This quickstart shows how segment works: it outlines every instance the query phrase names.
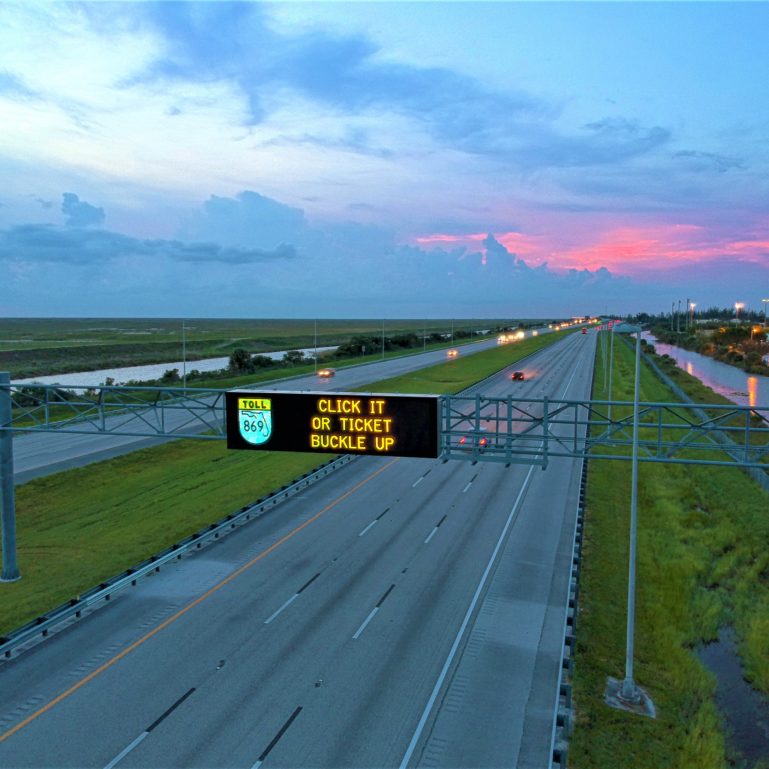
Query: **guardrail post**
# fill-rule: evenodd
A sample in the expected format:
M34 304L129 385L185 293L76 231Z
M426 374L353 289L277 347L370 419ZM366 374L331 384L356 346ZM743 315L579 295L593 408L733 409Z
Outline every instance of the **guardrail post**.
M15 500L12 434L11 428L12 414L10 380L10 372L0 372L0 494L2 506L2 543L3 565L0 582L12 582L21 578L17 565L16 550Z

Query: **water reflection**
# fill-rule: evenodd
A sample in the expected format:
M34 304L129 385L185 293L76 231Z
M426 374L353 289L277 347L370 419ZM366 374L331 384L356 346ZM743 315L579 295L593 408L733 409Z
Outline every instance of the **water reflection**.
M650 333L646 332L642 336L654 346L657 353L661 355L666 354L675 360L678 366L691 375L701 380L705 385L726 398L739 405L763 408L769 408L769 377L748 374L744 371L701 354L657 341Z
M748 387L747 388L748 391L749 405L754 408L757 404L758 390L758 376L749 376L747 382Z

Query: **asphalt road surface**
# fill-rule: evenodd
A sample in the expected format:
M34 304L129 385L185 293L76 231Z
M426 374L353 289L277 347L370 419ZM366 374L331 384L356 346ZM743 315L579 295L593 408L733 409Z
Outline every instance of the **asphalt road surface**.
M118 596L110 604L0 667L0 767L165 767L481 767L548 767L579 483L579 466L568 460L551 461L546 470L520 465L361 457L219 543L185 559ZM511 384L508 371L483 385L483 395L505 394L589 398L596 336L576 334L556 343L527 363L527 382Z
M94 430L93 434L58 433L54 431L23 434L14 438L14 481L18 485L42 476L122 455L141 448L157 445L167 440L110 433L98 433ZM383 379L405 374L446 360L446 350L438 350L425 353L385 360L339 369L333 378L323 379L313 375L292 379L276 384L258 384L258 389L320 390L346 391ZM496 339L455 347L463 355L495 347ZM178 418L180 425L185 416L181 413ZM537 333L549 333L546 328Z

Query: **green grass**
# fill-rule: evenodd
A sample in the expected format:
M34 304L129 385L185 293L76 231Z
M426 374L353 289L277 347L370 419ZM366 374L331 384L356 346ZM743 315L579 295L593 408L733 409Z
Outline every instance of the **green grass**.
M180 360L182 356L182 319L9 319L0 319L0 371L9 371L13 379L61 373ZM204 358L227 356L237 347L244 347L252 353L311 347L315 339L316 321L309 319L186 319L185 324L186 355L190 370L194 368L194 361ZM387 319L384 324L387 337L407 332L449 333L452 328L458 334L535 322L506 319L463 320L439 319L421 320L405 319ZM382 319L338 320L322 319L317 321L318 346L338 345L357 335L379 335L382 331Z
M569 765L575 769L666 769L717 769L730 765L723 729L713 699L715 680L698 661L692 649L699 644L716 638L721 625L734 625L748 676L765 693L769 692L769 578L769 559L765 545L769 538L768 495L737 468L639 465L638 549L635 680L650 693L659 711L654 721L611 709L602 702L607 676L624 677L624 663L630 479L630 462L593 461L589 464L574 683L576 723L569 750ZM623 344L615 346L614 398L632 399L633 352ZM641 400L673 402L673 396L645 366L641 378ZM602 397L603 372L599 356L595 374L595 397Z
M500 346L480 354L464 356L460 355L455 359L405 375L376 382L377 389L381 392L406 392L418 394L434 393L439 394L450 394L459 392L510 364L527 356L538 350L550 345L570 332L556 332Z
M0 585L0 631L1 635L200 529L322 463L328 456L250 452L227 452L220 442L178 441L161 447L142 450L119 458L29 482L17 488L17 528L19 568L23 578L18 582Z
M227 451L223 442L179 441L32 481L17 488L17 530L20 582L0 584L0 634L6 633L278 487L327 460L330 455ZM562 333L543 336L438 364L410 375L365 387L383 392L455 392L561 337Z

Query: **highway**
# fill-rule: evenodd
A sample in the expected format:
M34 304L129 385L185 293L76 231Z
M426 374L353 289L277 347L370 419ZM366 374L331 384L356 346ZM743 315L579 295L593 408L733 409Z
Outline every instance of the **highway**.
M31 433L18 436L14 438L14 480L16 486L38 477L122 455L141 448L157 445L169 439L140 437L110 433L77 434L49 431L42 433ZM277 383L258 384L259 389L305 390L329 390L344 391L364 386L372 382L408 373L446 360L446 349L389 359L378 360L360 365L338 369L335 378L322 379L314 375L294 378ZM496 346L496 340L486 340L456 347L462 356ZM548 333L547 328L537 333Z
M577 462L552 460L546 470L520 465L361 457L223 541L147 579L90 616L0 667L0 767L243 767L538 767L548 766L580 474ZM483 394L589 398L596 334L575 334L539 353L526 364L527 381L511 383L508 370L483 384Z

